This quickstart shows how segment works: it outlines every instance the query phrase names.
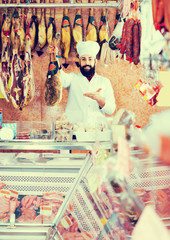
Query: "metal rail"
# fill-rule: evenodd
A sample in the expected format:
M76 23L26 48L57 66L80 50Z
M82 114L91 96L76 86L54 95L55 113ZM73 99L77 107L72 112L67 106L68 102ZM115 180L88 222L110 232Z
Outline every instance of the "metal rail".
M121 3L121 0L118 1L120 2L106 3L40 3L42 4L36 3L30 3L32 4L26 3L6 4L0 4L0 8L67 8L65 7L70 8L119 8Z

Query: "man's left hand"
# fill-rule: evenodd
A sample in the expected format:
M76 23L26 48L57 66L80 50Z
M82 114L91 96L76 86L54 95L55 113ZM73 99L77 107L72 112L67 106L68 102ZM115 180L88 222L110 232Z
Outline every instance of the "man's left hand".
M103 89L100 88L95 92L84 93L83 95L97 101L98 105L99 103L100 108L103 108L105 105L105 99L101 96L100 91Z

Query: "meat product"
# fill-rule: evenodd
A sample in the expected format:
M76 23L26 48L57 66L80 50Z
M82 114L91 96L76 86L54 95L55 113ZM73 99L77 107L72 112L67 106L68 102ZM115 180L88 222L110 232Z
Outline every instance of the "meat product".
M1 213L0 215L0 219L2 219L8 217L8 214L4 213Z
M65 59L68 58L69 52L70 52L71 40L71 28L70 21L68 15L68 9L65 8L64 11L64 15L62 20L61 31L61 45L62 55Z
M10 58L10 54L9 52L10 48L9 37L5 36L3 37L2 50L1 60L0 73L0 88L1 92L5 98L8 103L9 101L10 92L9 85L9 81L11 74Z
M19 50L22 51L24 50L24 41L25 33L23 23L23 21L21 26L21 24L18 10L14 10L13 14L12 15L12 22L11 37L11 44L13 47L14 43L15 36L16 32L19 37L20 39L20 45Z
M41 49L45 46L47 38L46 27L45 18L44 9L41 9L41 18L40 22L38 26L38 45Z
M24 199L23 197L21 201L21 205L23 208L24 210L24 208L29 209L38 209L40 206L42 202L42 199L39 197L35 195L33 196L28 196L30 195L24 197Z
M156 30L160 29L160 25L159 27L160 23L164 22L163 21L164 15L164 9L163 0L152 0L152 5L153 21L154 25Z
M56 29L54 21L54 19L55 18L51 17L49 18L49 22L47 30L47 40L48 44L51 44L52 42L52 40L56 33Z
M1 40L2 44L4 41L4 37L7 37L8 36L9 38L10 34L11 21L11 17L10 14L4 14L3 17L2 27L1 32Z
M108 24L106 18L106 9L102 9L102 13L100 21L99 34L99 40L100 44L103 44L106 40L108 43L109 39L109 33Z
M76 44L81 41L83 41L83 22L81 14L81 10L79 8L76 13L75 20L74 18L73 33L74 47L76 50Z
M48 193L43 193L43 199L49 200L53 199L57 199L61 201L65 200L64 199L64 195L62 193L58 192L46 192Z
M20 223L24 223L25 221L25 223L32 222L34 221L37 215L36 216L36 211L31 209L22 209L22 215L18 218L15 220Z
M19 47L20 41L19 37L16 32L16 34L15 35L13 48L12 65L12 69L11 74L12 78L11 87L11 91L10 95L11 97L12 103L14 107L19 109L20 108L20 104L22 99L22 90L21 86L22 74L23 74L22 69L22 61L19 54Z
M10 219L10 215L8 214L7 213L6 217L2 218L2 223L7 223Z
M134 19L130 19L130 20L127 25L127 30L126 45L126 60L131 61L132 61L133 55L133 27L135 22Z
M7 185L3 182L1 182L0 185L0 189L1 189L5 186Z
M139 30L139 26L137 20L134 24L133 29L133 33L132 31L133 37L133 61L136 66L139 62L140 46L140 41Z
M4 196L3 196L1 197L0 198L0 207L1 205L0 210L0 214L2 214L9 213L10 209L10 199Z
M11 197L13 198L10 198L10 213L14 213L17 207L19 207L20 203L20 201L18 201L15 197Z
M31 50L33 50L37 44L38 40L38 20L37 16L33 15L31 19L30 25L30 29L29 34L30 32L30 39L31 43L30 41Z
M121 44L120 53L123 54L125 53L126 49L126 36L127 32L126 34L127 29L127 25L129 20L128 20L124 22L122 33L121 40Z
M170 31L170 5L169 0L163 0L164 10L164 22L165 26L169 33Z
M53 106L59 103L61 103L60 102L62 98L62 82L60 73L59 68L58 62L56 58L56 53L51 53L51 59L47 75L47 79L45 83L45 89L44 87L45 97L45 101L48 106ZM59 37L55 38L53 38L52 47L53 45L55 49L57 45L59 40Z
M89 11L89 15L88 22L86 29L86 41L90 40L91 41L97 41L98 39L97 26L95 21L94 16L93 14L94 10L92 7Z
M31 42L30 35L28 34L26 34L25 41L25 53L23 65L22 76L21 82L22 94L22 98L20 104L20 109L21 109L26 106L33 100L35 92L35 87L33 74L33 70L31 56L31 45L30 47Z

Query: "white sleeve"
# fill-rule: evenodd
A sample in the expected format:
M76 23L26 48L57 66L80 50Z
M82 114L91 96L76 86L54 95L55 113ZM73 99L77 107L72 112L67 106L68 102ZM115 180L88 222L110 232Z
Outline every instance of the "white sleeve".
M65 73L61 68L60 73L61 73L62 85L63 88L67 88L70 87L71 82L73 78L73 73Z
M111 84L109 80L107 79L108 81L105 82L105 86L106 86L104 91L105 105L101 110L102 112L107 114L109 115L113 114L116 108L115 99L113 89Z

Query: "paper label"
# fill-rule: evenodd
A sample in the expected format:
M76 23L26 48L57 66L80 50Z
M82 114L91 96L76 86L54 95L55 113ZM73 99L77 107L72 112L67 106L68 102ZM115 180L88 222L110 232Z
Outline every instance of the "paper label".
M71 220L68 216L66 216L62 218L61 221L62 226L66 229L68 229L71 225L72 227L73 222Z
M18 194L20 194L16 191L10 190L10 196L16 198L17 199L18 198Z
M4 196L8 198L10 198L10 191L6 190L0 190L0 196Z
M40 206L40 215L49 216L53 215L52 214L52 206Z

